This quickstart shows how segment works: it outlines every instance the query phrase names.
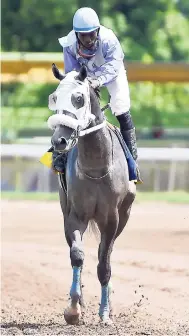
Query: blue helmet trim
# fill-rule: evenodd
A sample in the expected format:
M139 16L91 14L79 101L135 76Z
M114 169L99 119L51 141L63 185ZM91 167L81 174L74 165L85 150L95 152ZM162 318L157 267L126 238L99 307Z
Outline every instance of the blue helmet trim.
M90 32L95 30L99 28L99 26L96 26L84 28L78 28L74 26L73 27L74 31L77 32Z

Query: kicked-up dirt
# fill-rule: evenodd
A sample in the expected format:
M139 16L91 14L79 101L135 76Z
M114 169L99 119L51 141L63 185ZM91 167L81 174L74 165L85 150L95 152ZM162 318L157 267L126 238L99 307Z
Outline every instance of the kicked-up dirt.
M135 203L127 227L115 243L112 255L112 280L114 291L112 296L113 310L113 325L105 326L100 323L98 315L100 296L100 286L96 272L98 239L91 233L87 232L84 237L85 261L83 272L84 296L86 307L79 326L66 325L63 313L69 301L69 291L72 279L72 273L69 256L69 250L64 237L63 221L60 207L58 202L2 201L2 230L1 241L2 245L1 262L1 335L130 335L189 335L189 205L174 205L159 203Z

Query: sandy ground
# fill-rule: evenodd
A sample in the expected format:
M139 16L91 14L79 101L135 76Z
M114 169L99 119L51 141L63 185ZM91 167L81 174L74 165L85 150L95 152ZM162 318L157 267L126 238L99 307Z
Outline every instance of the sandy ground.
M116 242L112 256L112 280L114 291L112 298L114 314L112 326L105 327L99 323L98 312L100 296L100 286L96 274L98 241L93 234L86 233L84 241L85 251L85 264L83 273L84 293L86 308L79 326L70 326L64 321L63 312L68 303L72 274L69 257L69 251L64 236L62 216L58 202L42 202L2 201L2 227L1 298L2 318L1 331L2 335L16 335L20 334L31 335L156 335L189 335L189 206L148 203L134 204L130 220L126 228Z

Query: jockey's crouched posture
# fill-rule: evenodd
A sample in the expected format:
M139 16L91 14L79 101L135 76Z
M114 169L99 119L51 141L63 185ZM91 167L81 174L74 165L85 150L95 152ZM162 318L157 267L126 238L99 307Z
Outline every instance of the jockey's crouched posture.
M113 31L101 25L100 24L99 19L95 11L90 8L85 7L77 10L73 18L73 30L66 36L59 39L59 42L63 48L65 74L73 70L79 71L80 67L84 64L86 65L91 85L94 89L102 86L106 86L110 95L110 103L111 109L119 121L121 133L137 165L137 178L140 182L140 175L137 160L137 149L135 129L130 112L130 97L127 77L124 65L124 54L121 46ZM53 156L53 168L63 173L60 163L60 158L54 151Z

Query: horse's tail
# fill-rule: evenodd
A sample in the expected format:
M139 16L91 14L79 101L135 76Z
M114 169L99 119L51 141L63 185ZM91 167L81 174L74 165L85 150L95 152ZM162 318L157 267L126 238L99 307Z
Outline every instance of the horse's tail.
M92 232L97 240L99 240L100 236L100 232L98 228L97 223L96 224L95 220L91 219L93 220L90 220L88 226L88 230L89 234Z

